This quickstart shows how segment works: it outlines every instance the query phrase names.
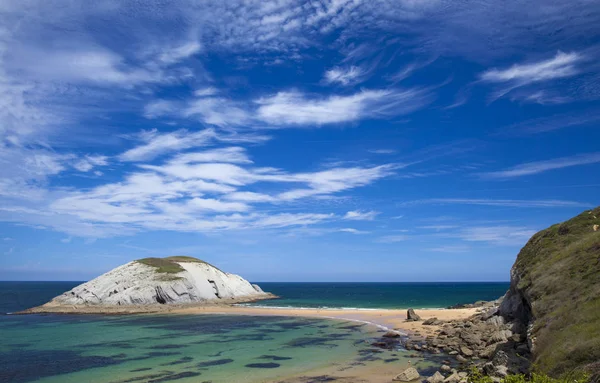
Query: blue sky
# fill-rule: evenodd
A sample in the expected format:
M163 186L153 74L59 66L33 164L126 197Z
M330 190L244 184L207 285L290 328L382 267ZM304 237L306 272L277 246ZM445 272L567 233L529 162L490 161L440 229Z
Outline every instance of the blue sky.
M588 1L495 1L461 2L443 0L221 1L107 1L88 3L46 0L5 2L0 9L0 280L85 280L135 258L181 254L196 256L255 281L505 281L518 251L534 232L600 203L600 170L600 4Z

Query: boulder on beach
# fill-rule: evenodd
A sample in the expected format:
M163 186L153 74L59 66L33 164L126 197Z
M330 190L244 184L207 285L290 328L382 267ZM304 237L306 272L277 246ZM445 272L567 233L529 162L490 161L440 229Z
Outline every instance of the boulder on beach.
M421 317L415 313L414 309L411 308L407 310L407 321L420 321L421 319Z
M54 307L76 306L134 306L224 302L234 302L238 300L255 300L273 298L274 296L264 292L257 285L253 285L238 275L227 273L208 263L192 257L176 256L164 258L147 258L133 261L118 267L88 282L82 284L56 297L40 308L50 309Z
M427 378L426 381L429 383L442 383L445 379L445 377L438 371L436 371L435 374Z
M408 382L416 380L420 378L420 375L417 370L413 367L409 367L401 373L396 376L393 380L394 381Z

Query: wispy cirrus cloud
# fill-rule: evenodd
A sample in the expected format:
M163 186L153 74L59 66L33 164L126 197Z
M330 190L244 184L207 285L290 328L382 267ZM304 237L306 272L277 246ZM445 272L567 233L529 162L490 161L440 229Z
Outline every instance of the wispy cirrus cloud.
M224 133L211 128L196 131L178 130L161 134L158 130L142 131L138 136L132 137L142 143L126 151L119 156L120 161L140 161L149 160L164 154L192 148L209 146L218 143L234 144L241 143L263 143L271 138L265 135L251 132L247 133Z
M568 128L588 126L593 123L596 123L600 121L600 113L596 111L588 111L581 113L574 113L553 115L549 117L544 117L526 120L501 128L498 132L499 134L512 135L530 135L548 132Z
M512 246L525 244L527 240L537 232L537 230L526 227L516 226L500 226L491 226L471 227L465 228L458 232L455 236L469 242L484 242L501 246Z
M564 94L559 94L555 90L540 88L542 84L573 77L579 74L584 70L578 65L587 60L584 54L576 52L564 53L559 51L553 58L529 63L517 64L505 69L490 69L480 74L480 81L495 84L499 86L492 96L493 100L510 94L511 100L522 100L526 102L545 104L557 104L571 101L571 97Z
M557 200L525 200L503 199L480 199L458 198L431 198L429 199L416 200L403 203L404 206L429 204L450 205L469 205L490 206L513 207L534 208L549 207L589 207L590 204L575 201Z
M324 75L324 82L331 84L335 84L335 83L346 86L347 85L355 84L361 81L365 74L361 68L357 66L351 66L347 68L336 67L326 71Z
M266 128L305 127L317 127L328 125L353 122L369 119L383 119L410 113L422 108L432 101L434 96L429 90L418 88L409 88L405 89L389 89L363 90L350 95L311 95L296 90L279 92L273 95L261 97L252 101L234 101L225 97L205 96L191 98L186 101L155 100L145 106L145 117L150 118L158 118L163 116L199 120L206 124L224 127L248 126Z
M425 250L433 252L448 253L465 253L470 251L472 249L468 246L464 245L442 245L444 246L439 246L435 247L427 248Z
M396 234L392 235L388 235L379 237L375 239L375 242L382 243L393 243L402 242L406 241L410 239L410 236L402 234Z
M483 173L479 174L485 178L491 178L502 179L518 177L537 174L548 171L576 166L592 164L600 162L600 153L596 152L597 153L588 153L567 157L563 157L549 160L529 162L521 164L505 170Z
M397 153L397 151L393 149L372 149L374 150L369 150L370 153L377 154L393 154Z
M583 59L582 55L575 52L568 53L558 52L554 58L526 64L515 64L509 68L505 69L492 69L484 72L480 75L481 81L496 83L503 83L512 82L519 85L523 85L535 82L545 81L573 76L579 71L575 64L579 62Z
M402 115L415 111L428 104L432 99L432 94L426 89L400 89L381 90L364 90L349 96L334 96L310 98L306 95L296 91L280 92L273 96L262 98L256 101L259 106L256 112L257 118L266 123L276 126L280 125L287 126L316 126L356 121L364 119L374 119Z
M372 211L363 211L358 210L354 211L349 211L345 214L343 218L347 220L363 220L370 221L374 220L379 213L380 212Z

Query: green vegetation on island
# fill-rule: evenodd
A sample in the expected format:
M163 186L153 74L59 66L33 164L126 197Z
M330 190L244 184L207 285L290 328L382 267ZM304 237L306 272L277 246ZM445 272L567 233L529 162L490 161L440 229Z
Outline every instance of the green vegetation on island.
M178 263L186 262L193 263L198 263L210 266L220 271L221 270L207 262L193 257L187 256L171 256L163 258L152 257L140 259L135 261L136 262L150 266L155 267L158 273L171 274L175 274L186 270Z

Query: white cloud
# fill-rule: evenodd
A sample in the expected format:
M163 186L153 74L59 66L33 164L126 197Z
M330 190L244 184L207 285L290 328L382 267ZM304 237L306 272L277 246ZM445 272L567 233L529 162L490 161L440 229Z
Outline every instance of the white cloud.
M153 119L161 116L173 114L178 108L177 104L171 101L163 100L155 100L145 105L144 110L144 116L149 119Z
M536 174L552 170L576 166L592 164L600 162L600 153L588 153L569 157L565 157L549 160L532 162L521 164L505 170L493 172L483 173L480 175L486 178L512 178Z
M469 251L470 247L462 245L446 245L442 246L439 246L425 249L428 251L446 253L464 253Z
M544 81L573 76L579 72L575 66L577 62L581 61L583 57L577 53L568 53L558 52L554 58L528 64L516 64L509 68L504 70L494 69L489 70L481 74L481 80L488 82L514 82L521 85L535 82Z
M473 242L486 242L495 245L505 246L524 245L527 241L537 231L530 228L515 226L484 226L482 227L475 227L465 228L459 232L456 236L466 241Z
M245 124L249 122L251 118L248 112L243 107L237 105L229 99L214 97L205 97L193 100L188 103L186 107L182 109L181 114L184 118L196 117L207 124L224 127L227 126L237 126Z
M91 170L97 166L104 166L108 165L108 157L101 155L87 155L82 158L77 160L73 165L74 168L82 172L87 172Z
M379 237L376 241L376 242L383 243L393 243L402 242L408 240L410 237L406 235L398 234L396 235L391 235Z
M212 87L207 87L205 88L201 88L194 91L194 95L197 97L201 97L212 96L218 93L218 91L216 88Z
M190 207L192 211L199 211L206 210L204 211L225 212L244 212L249 210L251 208L249 206L243 203L235 202L224 202L219 200L213 199L193 198L187 202L186 207Z
M368 168L334 168L317 172L291 173L275 168L255 167L242 147L226 147L197 152L191 152L175 155L158 165L138 164L143 170L131 173L120 182L106 183L87 190L55 190L42 188L44 198L28 199L10 209L0 209L0 220L41 226L66 233L70 236L103 237L132 234L140 231L159 230L190 232L206 232L226 230L261 229L312 225L344 218L329 213L287 212L282 204L296 199L332 195L336 193L369 184L392 173L395 165L384 165ZM269 194L248 190L249 185L275 184L277 193ZM373 213L348 214L353 219L368 219ZM103 164L107 159L89 156L90 162ZM23 199L22 186L13 190ZM41 179L45 179L49 170L44 166L45 171ZM360 231L336 230L356 234ZM62 167L49 169L60 173ZM264 204L272 205L265 209Z
M401 90L397 89L364 90L351 95L334 95L326 96L310 95L297 91L286 91L259 98L251 102L234 101L224 97L208 96L217 90L210 88L201 91L199 96L183 102L156 100L145 106L144 115L148 118L155 118L165 116L197 120L207 124L222 127L255 127L272 128L314 126L352 122L367 119L381 119L410 113L423 107L431 101L432 95L428 90L415 88Z
M180 154L172 158L169 162L171 164L180 164L203 163L217 162L224 163L251 164L252 162L247 155L245 149L241 147L227 147L225 148L220 148L198 152L191 152Z
M391 175L398 166L389 164L366 168L361 167L343 168L335 168L313 173L302 173L294 175L291 179L296 182L307 182L311 188L297 189L281 193L277 197L283 200L293 200L312 196L329 194L367 185L377 180Z
M590 204L573 201L563 200L525 200L503 199L478 199L456 198L433 198L429 199L417 200L404 203L404 205L439 204L449 204L491 206L534 208L545 207L588 207Z
M521 100L525 102L543 104L558 104L571 101L575 98L562 92L557 92L553 90L545 89L540 88L541 84L550 82L556 80L572 77L581 73L582 70L575 65L585 60L585 56L579 53L564 53L559 51L554 58L526 64L516 64L507 69L492 69L482 73L480 76L481 81L490 83L499 84L500 87L494 92L492 99L496 99L510 94L511 100L516 101Z
M81 83L129 87L144 83L155 82L160 82L165 80L164 74L160 71L155 71L144 68L129 68L124 62L123 58L115 53L99 47L81 47L75 46L68 49L50 49L27 46L20 46L13 52L15 61L7 61L8 70L19 70L22 79L34 81L50 82ZM46 65L38 65L42 60Z
M169 65L177 63L194 55L201 51L202 47L197 41L189 41L171 49L167 48L160 54L159 59L162 63Z
M348 211L344 216L343 218L347 220L364 220L371 221L375 219L375 218L379 213L380 212L372 211Z
M369 150L370 153L379 154L393 154L397 153L397 151L392 149L375 149L373 150Z
M273 96L256 100L259 106L256 115L258 119L273 126L284 125L298 126L307 125L320 125L341 123L373 118L380 118L405 114L412 112L426 105L430 100L430 94L423 90L413 89L405 90L366 90L347 96L331 96L324 98L309 98L304 94L296 91L280 92Z
M224 196L225 199L237 201L250 202L254 203L261 202L272 202L277 201L276 197L265 194L246 191L241 192L236 192L230 193Z
M418 228L423 229L439 231L447 230L457 228L457 226L453 225L428 225L424 226L421 226Z
M343 232L353 234L367 234L370 232L366 231L359 230L352 228L342 228L338 229L339 232Z
M588 126L593 123L600 121L600 112L594 111L590 111L582 113L574 113L553 115L549 117L545 117L526 120L501 128L501 132L513 135L522 135L542 133L556 130L581 126Z
M123 161L139 161L148 160L167 153L177 151L198 147L208 146L217 143L259 143L269 140L268 136L252 133L235 133L225 134L210 128L194 132L190 132L186 130L179 130L167 133L160 133L156 130L142 132L138 137L142 144L124 152L118 158Z
M359 67L355 66L351 66L348 68L338 68L340 67L333 68L325 72L324 77L324 81L330 84L334 83L338 83L342 85L347 85L354 84L360 82L364 74L363 70Z

